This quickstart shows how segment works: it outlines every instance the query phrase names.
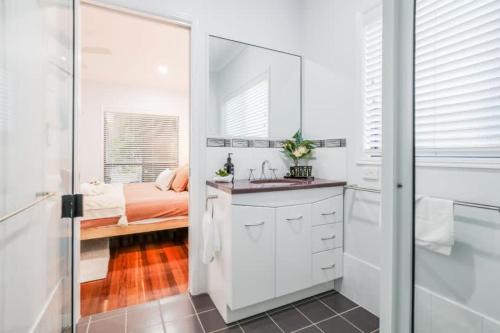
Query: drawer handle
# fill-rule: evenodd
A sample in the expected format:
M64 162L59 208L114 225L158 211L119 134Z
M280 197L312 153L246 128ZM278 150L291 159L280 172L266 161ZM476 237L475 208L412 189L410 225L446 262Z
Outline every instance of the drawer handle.
M326 240L335 239L336 237L336 235L331 235L333 236L326 237L322 237L321 240Z
M286 218L286 222L287 221L299 220L303 218L303 216L296 216L298 217L290 218Z
M321 213L322 216L335 215L336 213L336 211L331 211L333 212L325 213Z
M321 267L322 270L332 269L336 267L335 266L337 265L333 264L332 265L324 267Z
M251 227L260 226L265 224L265 221L263 221L258 223L252 224L246 224L243 226L247 227Z

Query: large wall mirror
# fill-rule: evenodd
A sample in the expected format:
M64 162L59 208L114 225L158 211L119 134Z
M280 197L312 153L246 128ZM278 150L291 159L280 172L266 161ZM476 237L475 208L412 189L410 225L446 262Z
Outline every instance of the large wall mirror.
M286 53L213 36L210 36L210 85L209 108L207 123L207 132L209 136L222 137L265 138L277 139L291 137L301 126L301 57Z

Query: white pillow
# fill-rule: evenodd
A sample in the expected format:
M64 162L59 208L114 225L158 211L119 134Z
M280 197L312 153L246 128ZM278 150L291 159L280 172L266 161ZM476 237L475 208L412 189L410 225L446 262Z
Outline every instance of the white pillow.
M163 191L167 191L171 189L171 185L175 177L176 172L173 170L167 168L159 174L155 182L156 187Z

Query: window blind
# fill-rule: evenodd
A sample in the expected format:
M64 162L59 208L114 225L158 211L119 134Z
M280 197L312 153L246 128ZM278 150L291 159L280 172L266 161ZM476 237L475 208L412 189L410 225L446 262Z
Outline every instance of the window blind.
M152 115L130 113L104 112L104 179L106 183L153 182L161 171L165 169L178 167L178 117L174 116Z
M364 90L363 88L364 97L363 101L364 107L364 141L365 151L371 154L376 155L381 154L382 146L382 135L381 131L382 121L382 18L374 12L369 12L364 16L363 35L363 80Z
M500 0L417 0L416 17L415 98L415 115L416 147L418 155L489 156L499 156L500 150Z
M267 73L245 86L236 93L231 96L222 103L222 125L223 133L228 136L263 137L268 137L269 127L269 89L268 76Z

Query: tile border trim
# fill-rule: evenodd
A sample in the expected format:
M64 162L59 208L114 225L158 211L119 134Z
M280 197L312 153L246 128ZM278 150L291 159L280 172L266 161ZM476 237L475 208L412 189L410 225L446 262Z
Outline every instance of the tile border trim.
M243 148L281 148L284 140L253 139L238 139L216 138L210 137L206 139L206 146L210 148L222 147ZM312 140L316 146L316 148L339 148L346 147L346 138L340 138L338 139L324 139Z

